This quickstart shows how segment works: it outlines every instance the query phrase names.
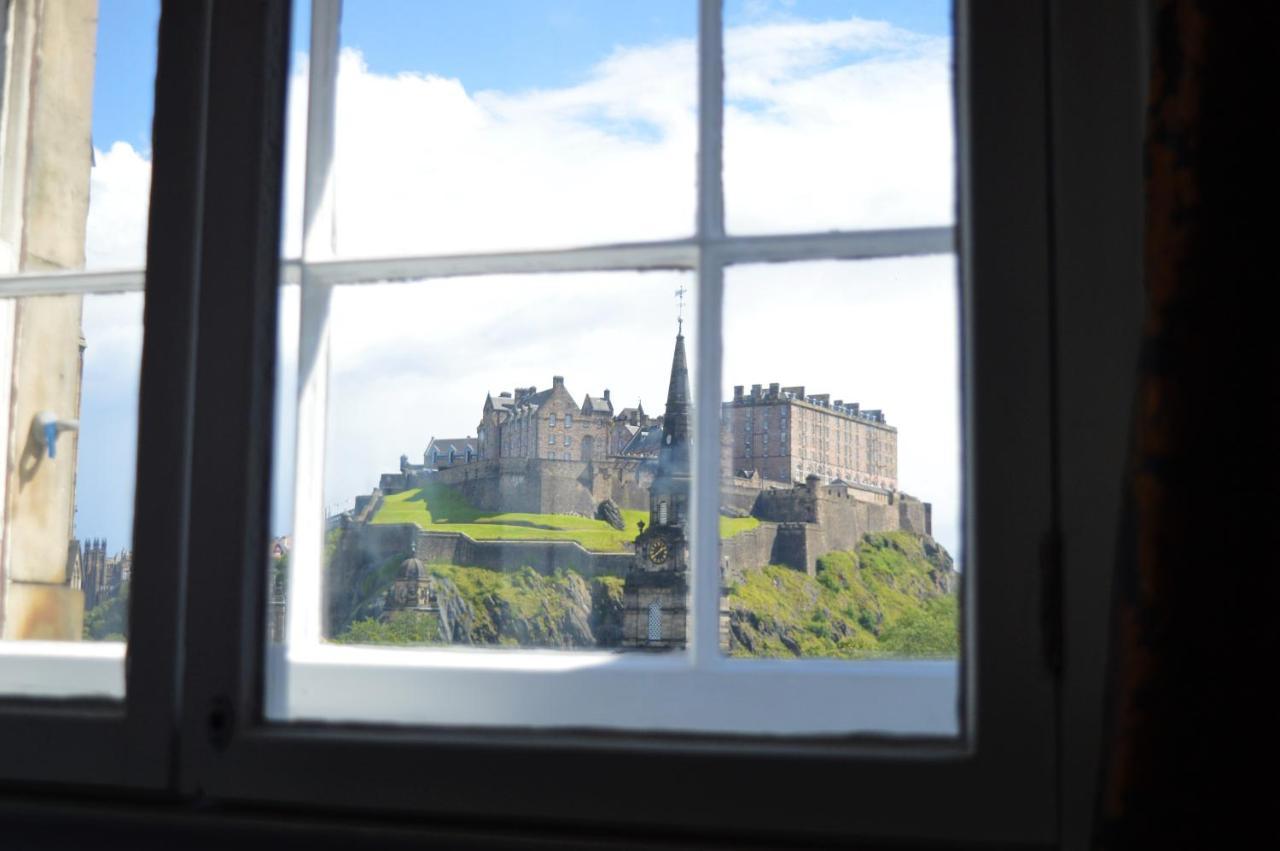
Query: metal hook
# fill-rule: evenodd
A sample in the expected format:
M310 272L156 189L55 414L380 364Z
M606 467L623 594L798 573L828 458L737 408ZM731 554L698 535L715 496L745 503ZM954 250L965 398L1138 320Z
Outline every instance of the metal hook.
M35 417L32 426L36 441L46 449L50 459L56 459L56 443L58 434L64 431L77 431L79 426L78 420L61 420L52 411L41 411Z

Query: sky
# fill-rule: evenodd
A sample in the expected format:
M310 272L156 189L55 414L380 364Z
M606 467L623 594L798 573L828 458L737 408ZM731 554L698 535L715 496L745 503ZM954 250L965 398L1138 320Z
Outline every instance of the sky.
M696 138L695 3L663 0L629 3L574 0L426 3L407 0L350 0L345 4L338 92L335 247L340 257L538 248L688 236L693 226ZM949 3L732 0L726 4L725 190L727 227L735 233L945 224L954 221ZM334 297L326 503L346 509L404 454L419 458L430 437L474 434L485 395L564 377L575 398L609 388L617 401L661 411L675 329L676 289L696 282L677 272L513 276L344 287ZM734 267L726 274L724 388L777 381L882 409L899 431L901 488L934 504L935 536L959 555L959 411L955 267L951 257ZM93 128L95 155L86 253L90 269L138 266L144 257L157 3L147 0L102 0ZM106 538L112 551L129 544L132 496L124 487L134 456L141 296L86 298L86 359L78 481L77 536ZM288 126L283 254L298 253L306 98L306 15L295 29ZM297 292L283 291L274 533L289 530Z

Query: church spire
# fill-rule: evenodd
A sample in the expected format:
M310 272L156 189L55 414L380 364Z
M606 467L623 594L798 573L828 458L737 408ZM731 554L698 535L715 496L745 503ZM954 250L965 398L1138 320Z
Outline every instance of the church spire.
M660 464L669 475L689 475L689 445L691 440L690 421L690 397L688 371L683 334L677 333L671 371L669 389L663 421L663 438L659 458Z

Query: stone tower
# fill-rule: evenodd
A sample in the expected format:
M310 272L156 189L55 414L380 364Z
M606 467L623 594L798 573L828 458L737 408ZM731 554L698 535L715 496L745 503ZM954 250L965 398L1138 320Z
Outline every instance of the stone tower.
M623 604L623 647L660 650L683 648L686 644L687 622L689 554L687 531L691 490L691 426L689 381L683 334L678 332L675 344L657 473L650 490L650 517L647 525L635 540L635 558L625 580Z

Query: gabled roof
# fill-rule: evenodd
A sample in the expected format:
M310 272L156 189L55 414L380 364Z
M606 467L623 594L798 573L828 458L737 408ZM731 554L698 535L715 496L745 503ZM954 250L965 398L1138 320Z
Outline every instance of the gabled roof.
M552 387L524 397L515 404L516 410L527 409L530 413L534 412L544 404L551 396L556 388Z
M611 401L604 397L595 397L588 395L582 407L583 414L589 414L603 412L613 414L613 407Z
M478 445L475 437L453 438L438 438L432 437L425 451L425 457L430 458L433 452L438 452L441 457L448 458L451 449L455 456L461 456L465 458L469 451L472 456L478 456Z
M498 410L504 410L509 409L514 406L514 399L510 396L501 396L495 397L491 394L487 394L486 402L486 406Z
M663 444L662 439L663 432L661 427L656 426L641 429L637 432L622 450L622 455L656 456Z

